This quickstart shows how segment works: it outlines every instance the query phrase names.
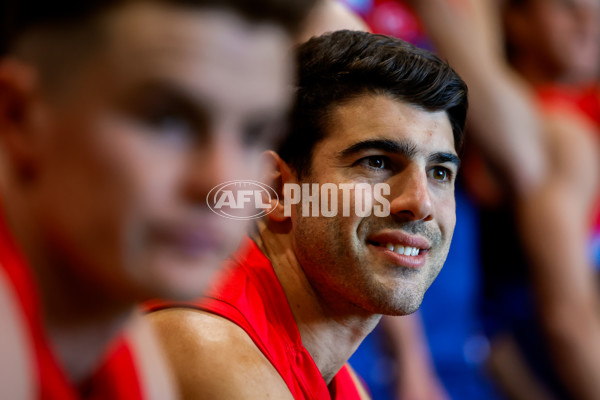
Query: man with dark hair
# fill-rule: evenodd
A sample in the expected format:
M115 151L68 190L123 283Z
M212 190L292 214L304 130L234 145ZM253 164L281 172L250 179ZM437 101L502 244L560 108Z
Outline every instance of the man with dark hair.
M0 397L6 399L59 398L171 398L166 371L150 331L135 312L136 303L150 297L193 298L199 295L215 268L240 240L245 226L212 215L204 203L209 190L218 183L231 179L257 179L260 153L278 140L288 110L293 63L285 57L300 22L310 9L311 0L224 1L194 0L168 1L24 1L1 2L0 105L1 210L0 229Z
M356 399L369 397L345 362L383 314L404 315L414 312L445 261L455 224L454 185L467 108L467 87L452 69L434 55L394 38L362 32L340 31L312 39L298 48L299 82L292 118L293 129L278 153L268 151L272 179L280 201L272 199L269 214L257 223L256 230L233 256L207 297L195 303L153 303L150 316L165 344L185 398L236 399L256 398L299 399ZM311 199L300 203L298 195Z

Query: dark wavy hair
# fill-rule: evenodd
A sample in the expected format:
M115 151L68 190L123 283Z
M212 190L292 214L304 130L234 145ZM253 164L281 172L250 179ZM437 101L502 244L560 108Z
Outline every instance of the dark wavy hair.
M359 96L373 94L383 94L429 111L445 111L449 118L453 132L455 147L459 152L462 147L464 127L468 105L466 84L448 64L430 52L416 47L402 40L388 36L357 31L346 31L335 32L311 39L297 48L299 77L292 117L290 134L279 149L280 156L301 176L310 170L313 148L326 135L330 112L334 107Z

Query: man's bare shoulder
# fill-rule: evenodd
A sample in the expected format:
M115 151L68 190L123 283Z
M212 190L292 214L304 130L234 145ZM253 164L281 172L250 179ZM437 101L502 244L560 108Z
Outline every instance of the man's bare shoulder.
M246 333L239 326L224 318L200 310L180 308L174 308L151 313L147 317L155 328L175 373L183 398L235 399L259 398L264 399L293 399L292 395L279 374Z

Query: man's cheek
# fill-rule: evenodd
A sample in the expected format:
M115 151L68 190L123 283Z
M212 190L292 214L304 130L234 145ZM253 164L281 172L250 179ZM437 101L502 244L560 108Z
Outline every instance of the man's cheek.
M456 205L454 196L446 196L435 200L435 208L437 211L437 219L441 222L439 223L448 229L453 230L456 222Z

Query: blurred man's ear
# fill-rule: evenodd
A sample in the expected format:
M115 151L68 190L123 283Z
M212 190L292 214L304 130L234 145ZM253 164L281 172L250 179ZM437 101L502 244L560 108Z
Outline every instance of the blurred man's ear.
M16 173L19 178L28 179L33 176L35 169L35 146L31 139L33 126L39 122L35 120L33 111L34 97L36 90L36 73L33 67L14 58L6 57L0 59L0 141L1 151L5 167L10 169L9 173Z
M298 181L295 174L290 167L276 152L270 150L264 152L262 156L266 166L265 171L265 178L263 181L273 188L280 199L272 199L270 200L272 212L267 215L271 220L279 222L286 220L288 217L284 216L284 192L283 188L286 183L297 183Z

